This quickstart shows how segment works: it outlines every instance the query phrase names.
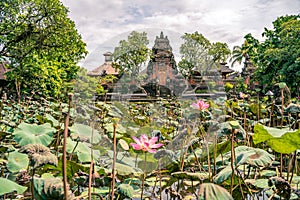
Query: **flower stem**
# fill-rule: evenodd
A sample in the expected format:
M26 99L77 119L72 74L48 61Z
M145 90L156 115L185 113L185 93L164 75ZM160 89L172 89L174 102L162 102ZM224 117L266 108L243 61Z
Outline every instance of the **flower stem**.
M235 158L234 143L234 135L235 129L232 129L231 140L231 171L232 169L231 180L230 193L232 196L234 181L234 177L235 171L234 166Z
M144 151L144 171L142 179L142 186L141 191L142 189L141 194L141 200L143 199L144 187L144 183L146 176L146 154Z
M117 149L116 133L116 130L117 124L113 124L113 158L112 171L112 175L111 190L112 190L111 197L112 200L114 199L114 195L115 179L115 167L116 163Z
M70 115L70 111L72 103L72 99L73 95L71 94L68 95L69 99L68 112L66 118L65 117L64 132L63 149L63 161L62 165L63 169L63 182L64 190L65 200L68 200L68 196L67 179L67 158L66 145L68 134L68 130Z

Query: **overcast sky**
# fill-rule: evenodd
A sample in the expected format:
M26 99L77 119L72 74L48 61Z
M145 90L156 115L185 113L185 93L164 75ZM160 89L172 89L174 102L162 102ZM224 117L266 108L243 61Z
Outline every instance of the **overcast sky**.
M241 45L243 41L243 36L250 33L261 41L261 34L265 27L272 28L272 22L279 16L295 14L299 14L300 10L300 0L169 0L83 0L61 0L64 5L70 10L69 17L74 21L79 32L86 43L89 54L81 65L89 69L95 68L104 62L102 54L106 51L113 51L113 49L118 43L120 39L126 39L129 33L134 30L140 31L146 30L152 46L156 35L159 35L161 30L169 37L171 45L178 60L179 55L178 48L182 42L180 36L186 33L191 33L197 31L202 34L212 42L226 42L229 46L231 50L234 45Z

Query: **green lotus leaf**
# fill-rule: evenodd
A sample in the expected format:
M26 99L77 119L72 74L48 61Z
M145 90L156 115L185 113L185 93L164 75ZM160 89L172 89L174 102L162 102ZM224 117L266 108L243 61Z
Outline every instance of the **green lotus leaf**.
M17 194L21 194L25 192L27 189L28 188L20 185L19 185L16 183L8 179L0 177L0 196L6 194L13 192L17 192Z
M211 183L202 183L200 186L198 193L198 200L221 200L219 199L233 200L233 198L228 191L224 188L218 185Z
M269 179L255 179L257 180L253 179L248 179L244 181L247 183L249 183L254 186L258 188L265 189L265 188L269 188L269 187L268 183Z
M268 152L262 149L244 146L239 146L235 148L236 162L237 164L235 165L239 166L244 164L248 164L259 167L264 167L268 166L273 162L275 158L274 155L269 154Z
M205 172L194 172L196 173L190 172L175 172L171 174L173 176L180 179L198 180L202 180L207 179L209 178L209 174Z
M117 188L117 190L118 194L119 194L123 196L128 198L132 198L133 196L134 190L132 186L128 184L120 184Z
M216 175L215 177L214 175L214 182L218 184L220 184L226 180L230 177L232 173L231 167L232 166L228 165L217 174Z
M289 104L287 108L286 107L285 112L292 113L300 113L300 105L296 104L291 104L293 103Z
M91 191L93 191L92 196L92 199L97 199L98 194L105 195L106 195L111 191L109 187L104 186L99 188L95 187L91 187ZM84 196L88 196L88 188L84 188L84 190L81 194L82 196L86 195ZM95 196L95 198L93 198L94 194Z
M254 128L254 133L253 138L254 144L257 144L263 142L267 142L268 145L275 151L279 153L289 154L295 151L300 148L300 129L296 131L289 131L288 129L284 129L272 128L257 124Z
M120 134L125 134L126 132L126 128L125 128L120 124L119 123L116 127L116 132ZM104 129L105 128L107 132L113 133L114 129L113 128L113 123L108 123L104 125Z
M29 163L29 159L27 155L22 153L20 153L16 151L9 153L8 160L8 162L7 167L9 171L14 172L18 172L23 169L25 169L27 168Z
M86 125L76 123L71 127L69 127L69 129L71 132L71 137L73 140L77 140L78 139L83 142L89 142L93 141L93 143L97 143L101 140L101 136L98 131L97 131L91 127ZM93 135L93 139L92 137Z
M249 147L245 146L237 146L239 147L235 147L235 154L236 160L235 164L238 166L245 164L248 164L253 165L259 167L265 167L270 165L274 160L274 156L270 154L266 151L258 148ZM222 155L223 159L223 162L228 163L230 162L231 158L231 151L228 151L228 152ZM221 156L220 155L217 159L219 161Z
M286 87L286 83L285 82L282 82L278 83L279 88L282 89L285 87Z
M130 175L134 175L132 176L138 177L142 175L143 173L143 171L141 169L132 167L124 164L118 163L116 163L116 168L117 174L121 176L128 177Z
M237 121L230 121L229 123L233 130L234 129L238 129L239 127L239 122Z
M22 122L13 133L14 137L14 139L20 146L24 146L28 144L41 144L45 146L48 146L53 140L53 133L55 133L56 129L52 128L50 124L48 123L41 125L34 124L30 124Z
M68 153L72 153L74 150L74 154L77 155L78 158L80 162L84 163L87 162L91 162L91 146L93 146L89 143L83 142L76 142L72 140L69 138L67 138L67 145L66 149ZM93 156L96 161L100 156L100 154L99 150L93 150Z
M57 120L51 115L47 113L45 116L47 119L47 120L51 122L54 127L56 127L60 125L58 120Z
M218 137L220 137L224 135L230 135L232 133L232 129L235 129L239 131L236 133L236 137L241 138L246 138L246 132L243 128L242 126L237 124L238 122L236 124L236 121L228 121L220 123L220 127L218 131L217 132Z

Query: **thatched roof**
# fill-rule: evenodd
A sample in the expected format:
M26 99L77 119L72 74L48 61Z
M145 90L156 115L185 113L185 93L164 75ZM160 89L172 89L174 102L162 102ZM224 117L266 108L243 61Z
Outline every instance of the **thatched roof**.
M105 62L105 63L91 71L88 72L87 75L92 76L100 76L104 74L111 75L117 75L119 74L119 70L115 68L112 67L112 62Z
M96 68L91 71L88 72L87 75L92 76L100 76L105 74L108 75L114 75L118 76L119 74L119 70L115 68L113 68L112 63L112 54L111 52L107 52L103 54L105 57L105 63L100 66Z

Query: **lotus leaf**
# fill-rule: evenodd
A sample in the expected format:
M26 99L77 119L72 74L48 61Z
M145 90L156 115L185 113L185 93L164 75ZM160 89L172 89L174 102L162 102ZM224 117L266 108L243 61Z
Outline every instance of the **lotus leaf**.
M243 138L243 140L246 136L246 133L242 126L237 124L236 122L231 121L229 122L224 122L220 123L220 128L217 132L218 137L220 137L224 135L229 135L230 133L231 135L232 129L233 128L231 124L232 122L234 126L234 129L237 129L238 131L236 134L236 136L239 138Z
M120 184L117 188L117 190L118 194L119 194L124 197L128 198L132 198L133 196L134 191L132 186L128 184Z
M84 163L87 162L91 162L91 146L93 146L89 143L83 142L76 142L72 140L69 138L67 138L67 149L66 149L68 153L72 153L74 150L74 152L77 156L80 162ZM93 155L95 160L96 160L100 157L100 153L99 150L93 150Z
M209 178L209 174L205 172L194 172L196 173L190 172L175 172L171 174L173 176L180 179L198 180L202 180L207 179Z
M198 193L198 200L221 200L219 199L233 200L232 196L231 196L227 190L220 186L212 183L202 183L200 186Z
M92 199L98 199L93 197L94 196L96 196L96 193L98 197L98 194L106 195L107 194L110 192L110 188L105 186L103 187L98 188L96 187L91 187L92 192L93 191L91 200ZM88 188L87 188L80 194L83 196L88 196Z
M56 127L60 125L58 120L57 120L51 115L47 113L45 116L46 116L47 120L51 122L54 127Z
M136 177L140 177L143 173L143 171L141 169L132 167L124 164L118 163L116 163L116 168L117 174L121 176L128 177L130 175L132 175Z
M232 173L231 167L232 166L228 165L217 174L216 175L215 177L214 175L214 182L218 184L220 184L226 180L230 177Z
M237 121L230 121L229 123L233 130L234 129L238 129L239 127L239 122Z
M19 145L24 146L28 144L41 144L45 146L48 146L53 140L53 133L55 133L56 129L52 128L50 124L48 123L41 125L33 124L29 124L22 122L13 133L14 137L14 139Z
M266 179L255 179L257 180L253 179L248 179L244 181L247 183L249 183L254 186L258 188L265 189L265 188L269 188L268 181L270 180Z
M296 131L288 132L290 130L286 129L283 129L271 128L263 126L264 125L257 124L254 128L254 133L253 138L254 144L257 144L263 142L267 142L268 145L275 151L279 153L289 154L295 151L300 148L300 129Z
M294 104L290 103L292 104L289 104L287 108L286 107L285 112L292 113L300 113L300 105Z
M257 148L250 147L244 146L239 146L235 148L236 162L238 167L239 166L244 164L248 164L253 165L257 167L265 167L270 165L275 158L274 155L269 154L267 151Z
M235 148L236 164L238 166L245 164L248 164L253 165L259 167L265 167L270 165L273 160L274 162L274 156L270 154L266 151L258 148L249 147L245 146L239 146ZM229 151L223 155L223 161L225 162L229 162L231 158L231 152ZM219 161L220 159L220 155L217 159Z
M28 188L20 185L19 185L16 183L8 179L1 177L0 178L0 196L6 194L17 191L17 194L21 194L25 192L27 189Z
M83 142L87 142L91 143L92 140L94 142L92 143L97 143L101 140L101 136L98 131L97 131L91 127L86 125L76 123L71 127L69 127L69 129L71 132L71 137L73 140L77 140L78 139ZM93 139L92 137L93 134Z
M112 133L113 133L114 129L113 127L113 123L108 123L104 125L104 129L105 128L107 132ZM126 128L125 128L120 124L118 124L116 130L117 133L121 134L125 134L126 132Z
M29 163L29 159L27 155L22 153L20 153L16 151L9 153L8 160L8 162L7 167L9 171L14 172L18 172L23 169L25 169L27 168Z

